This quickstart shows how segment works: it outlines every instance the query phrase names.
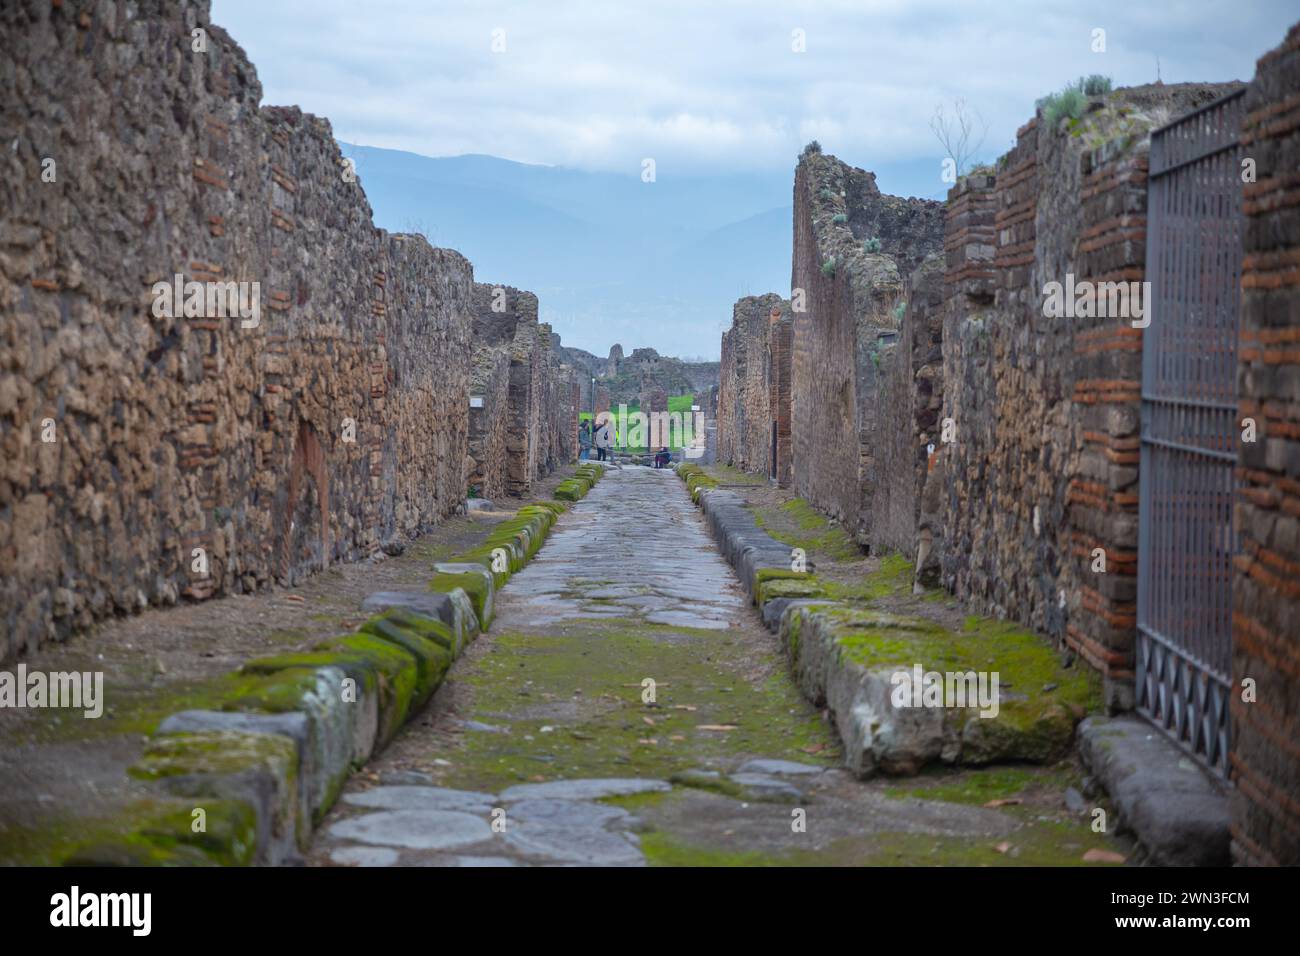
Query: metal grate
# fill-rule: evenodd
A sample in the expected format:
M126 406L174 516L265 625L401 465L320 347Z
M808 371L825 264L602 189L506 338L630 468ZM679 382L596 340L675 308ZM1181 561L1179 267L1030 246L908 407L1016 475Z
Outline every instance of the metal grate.
M1237 545L1233 521L1237 426L1236 376L1241 256L1241 192L1239 132L1245 91L1238 91L1153 132L1151 141L1146 272L1151 285L1143 347L1138 593L1137 704L1139 711L1212 769L1226 775L1230 736L1228 699L1231 663L1231 561Z

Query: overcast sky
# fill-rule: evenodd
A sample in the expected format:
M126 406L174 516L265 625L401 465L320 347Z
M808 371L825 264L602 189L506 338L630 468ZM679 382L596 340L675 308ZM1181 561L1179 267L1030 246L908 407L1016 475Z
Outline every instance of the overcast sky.
M1005 0L984 4L947 0L787 0L783 2L684 0L505 3L477 0L213 0L213 19L241 42L258 69L268 104L294 104L330 119L339 139L437 156L485 153L520 161L639 173L642 158L654 157L659 171L712 172L728 168L789 169L803 143L816 137L826 150L864 168L909 161L938 163L940 154L927 124L937 102L963 95L988 121L986 158L1005 152L1039 96L1084 73L1103 73L1122 86L1155 81L1158 65L1164 81L1250 79L1257 56L1279 43L1296 13L1293 2L1177 0ZM1094 29L1105 29L1105 53L1092 53ZM802 30L807 52L793 52L795 30Z

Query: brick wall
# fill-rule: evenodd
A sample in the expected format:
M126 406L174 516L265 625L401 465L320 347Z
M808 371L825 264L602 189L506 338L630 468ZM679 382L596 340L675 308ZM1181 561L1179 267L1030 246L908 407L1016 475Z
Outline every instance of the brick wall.
M939 446L944 465L942 583L977 611L1017 620L1065 643L1105 676L1109 706L1131 708L1135 624L1141 334L1126 316L1049 315L1044 305L1047 283L1141 281L1144 276L1148 129L1222 95L1229 86L1188 84L1125 89L1093 102L1080 121L1049 129L1038 117L1019 130L1016 147L998 161L996 174L972 176L950 192L946 248L943 417L952 419L956 440ZM1092 571L1096 548L1105 552L1106 572Z
M73 4L9 4L0 15L0 74L11 78L0 112L3 225L0 258L0 615L5 659L112 613L250 589L374 552L389 536L416 533L462 505L468 417L470 263L455 253L376 229L360 183L350 180L327 121L290 108L263 108L256 72L232 38L208 21L208 4L153 2L98 6L83 16ZM187 280L259 282L261 324L245 329L239 317L154 316L152 286L179 273ZM192 52L190 30L207 29L207 52ZM46 158L55 160L53 183L40 179ZM208 573L196 571L195 549L203 549Z
M575 393L579 381L576 371L562 360L561 337L547 324L541 324L540 329L544 345L543 382L543 395L541 403L543 446L538 458L538 478L548 475L561 465L576 461L577 456L578 412L579 405Z
M1256 162L1257 181L1245 185L1238 387L1241 417L1257 422L1257 441L1240 443L1240 492L1234 515L1240 542L1234 577L1232 718L1234 722L1232 818L1232 853L1237 863L1300 865L1300 288L1300 27L1292 28L1282 45L1259 59L1255 80L1246 93L1242 153ZM1255 681L1255 701L1246 704L1240 692L1246 679Z
M733 327L723 332L720 350L720 378L717 396L718 406L716 418L716 453L718 462L733 464L738 456L737 418L740 407L742 380L737 371L736 345L740 334L732 334L735 326L733 308Z
M1074 380L1070 458L1076 467L1067 490L1068 551L1063 557L1063 585L1070 596L1065 642L1106 677L1113 706L1132 707L1127 686L1132 683L1136 625L1142 331L1124 317L1090 318L1075 318L1073 341ZM1114 143L1081 156L1081 223L1075 249L1075 266L1079 279L1098 283L1144 281L1145 269L1148 150L1125 151ZM1098 548L1105 557L1105 573L1092 570Z
M506 494L506 432L511 419L510 394L510 344L515 336L516 313L497 313L491 308L495 287L475 282L473 289L473 336L471 340L473 359L469 384L469 453L464 465L468 485L482 498L498 498ZM504 304L506 290L502 289L502 296L498 300Z
M1062 494L1052 473L1040 473L1041 456L1050 456L1052 415L1063 401L1060 384L1045 389L1042 377L1061 374L1061 367L1047 361L1060 346L1041 314L1039 295L1031 286L1040 185L1037 154L1038 126L1033 120L1018 132L1016 147L999 161L997 176L977 176L949 194L953 206L946 251L949 268L944 331L944 418L952 429L946 442L942 433L937 452L945 459L943 583L979 611L1020 618L1044 628L1057 570L1050 565L1056 529L1060 526L1063 503L1051 500ZM992 263L988 258L988 217L992 213Z

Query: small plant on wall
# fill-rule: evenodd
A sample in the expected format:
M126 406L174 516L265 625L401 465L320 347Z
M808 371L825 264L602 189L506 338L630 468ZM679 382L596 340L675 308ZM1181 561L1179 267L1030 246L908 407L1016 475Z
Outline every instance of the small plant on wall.
M1088 97L1104 95L1112 90L1112 82L1109 77L1094 74L1066 84L1060 91L1041 98L1036 105L1042 109L1045 121L1050 128L1054 128L1066 117L1075 120L1081 119Z

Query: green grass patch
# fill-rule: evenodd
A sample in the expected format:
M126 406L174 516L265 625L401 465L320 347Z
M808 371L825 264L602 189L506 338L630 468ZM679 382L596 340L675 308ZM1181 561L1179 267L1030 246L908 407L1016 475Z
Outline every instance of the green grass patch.
M782 504L778 509L752 508L757 524L775 539L793 547L800 547L810 556L845 562L859 560L863 554L850 536L839 525L831 525L828 519L802 498L796 498Z
M473 691L471 719L509 728L509 733L465 734L457 751L446 755L457 767L457 786L490 791L538 777L549 779L631 776L667 779L675 773L716 762L734 764L760 756L834 765L839 756L828 726L781 671L773 649L771 653L772 678L753 684L744 675L752 665L752 648L718 631L648 625L622 626L612 623L571 625L564 634L504 633L494 636L493 649L465 679ZM652 676L658 684L655 706L643 704L641 680ZM699 725L732 726L732 730L696 730ZM816 743L822 747L812 754L805 750Z

